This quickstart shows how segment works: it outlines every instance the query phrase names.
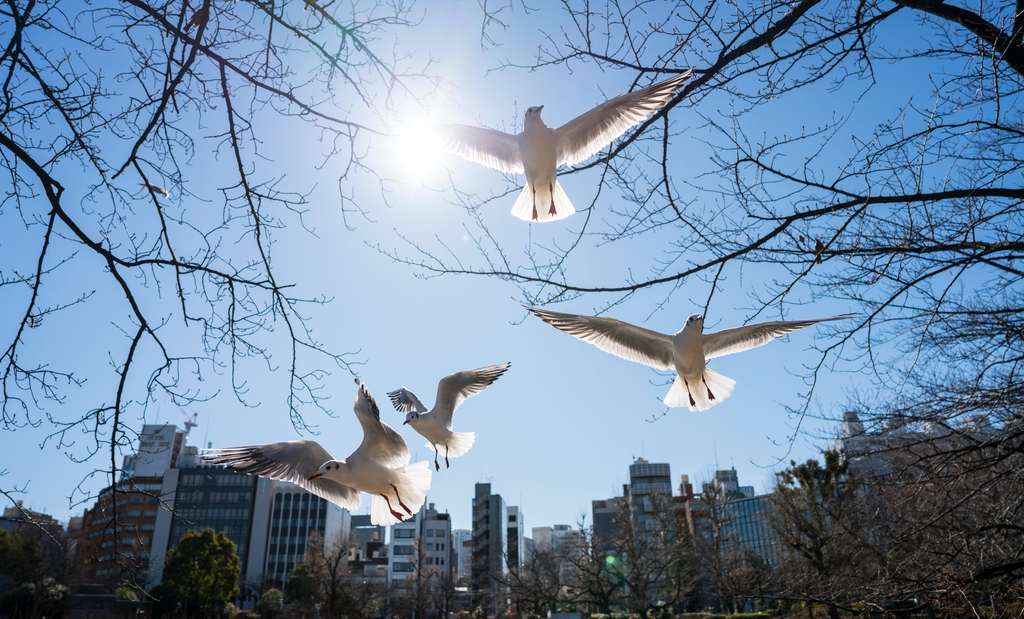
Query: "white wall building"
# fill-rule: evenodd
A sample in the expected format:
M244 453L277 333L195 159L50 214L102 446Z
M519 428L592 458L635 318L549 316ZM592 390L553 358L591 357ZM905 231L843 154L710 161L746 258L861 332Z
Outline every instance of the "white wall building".
M449 514L437 512L432 502L420 508L420 511L405 521L391 526L389 545L389 571L392 585L400 585L405 581L415 578L417 566L437 572L444 577L451 577L454 566L451 565L452 547L452 532Z

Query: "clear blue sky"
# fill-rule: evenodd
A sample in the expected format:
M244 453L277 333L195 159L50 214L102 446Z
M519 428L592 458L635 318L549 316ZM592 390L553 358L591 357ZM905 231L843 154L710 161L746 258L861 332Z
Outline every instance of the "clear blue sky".
M389 188L387 205L374 196L371 183L346 185L369 211L369 219L348 217L349 232L340 217L336 171L307 154L324 151L311 132L269 136L263 152L288 172L288 179L300 187L315 187L306 221L318 236L311 236L296 225L276 233L275 258L281 280L296 282L300 295L333 297L331 304L309 310L317 337L335 350L352 351L357 371L380 402L383 416L404 434L416 460L433 457L386 399L386 392L404 385L432 405L437 381L447 373L511 360L513 368L490 388L465 403L455 415L455 429L478 434L472 451L435 475L428 500L452 514L455 528L469 528L473 483L488 480L510 505L520 505L528 527L575 522L585 513L589 522L590 501L620 494L634 456L671 464L673 475L689 474L692 482L708 478L715 467L736 467L741 483L767 491L776 462L815 456L824 443L815 436L831 427L811 418L791 444L794 422L783 406L797 404L806 387L800 376L818 358L810 346L824 331L812 327L757 350L716 360L714 369L738 381L733 397L704 414L666 408L659 402L669 388L654 371L612 356L558 332L522 311L517 288L503 281L470 277L416 278L414 269L394 263L371 247L402 248L395 230L426 242L442 241L460 256L473 257L465 212L449 203L449 192L424 190L382 139L372 146L370 161L409 182ZM590 66L494 70L503 61L529 65L545 30L554 31L563 15L554 7L523 14L521 8L503 14L510 28L490 31L501 45L480 49L481 14L476 1L425 5L424 22L401 45L438 60L433 68L451 84L429 113L437 120L509 127L527 106L543 104L545 122L554 127L629 87L634 74L601 72ZM274 370L255 362L244 368L249 400L261 405L246 409L232 394L225 376L206 375L202 394L216 396L189 409L200 415L190 443L232 446L297 438L285 409L284 349L278 335L266 339L279 350ZM65 453L81 457L81 446L65 448L43 440L53 429L45 425L3 434L3 487L26 487L25 504L64 519L83 510L68 501L79 481L104 461L76 464ZM125 321L125 308L91 300L87 308L53 320L35 341L40 358L80 358L97 376L87 389L100 389L111 380L106 355L96 355ZM673 294L658 312L668 291L642 292L610 312L610 316L672 334L702 305L708 288L697 282ZM362 437L350 408L355 392L351 376L337 368L325 382L337 419L309 412L307 421L320 427L320 441L337 457L348 455ZM571 242L582 215L554 224L533 227L508 215L515 193L488 207L483 216L490 229L516 252L531 240L538 245ZM628 242L605 248L586 238L580 256L589 260L589 269L577 266L574 276L588 282L622 280L634 266L631 257L646 248ZM708 331L740 325L750 316L748 293L760 283L758 270L730 274L707 319ZM448 156L420 171L429 185L440 186L445 168L462 190L502 191L506 184L497 172ZM219 208L216 179L206 172L204 151L186 168L190 190L207 199L171 197L197 217ZM837 414L848 390L862 387L856 374L826 375L817 388L813 414ZM700 121L679 110L674 118L686 132L676 140L683 149L701 139ZM577 208L587 205L590 176L579 174L563 181ZM559 312L591 313L609 298L586 297L552 307ZM825 304L793 308L788 318L821 317L851 309ZM178 410L167 403L149 409L145 422L183 422ZM94 277L95 263L62 274L69 290ZM0 248L0 260L32 242L9 238ZM104 484L99 476L82 486L93 493ZM198 149L210 148L212 140L200 139ZM695 171L707 163L694 156ZM619 199L607 191L601 202ZM137 389L147 377L135 374Z

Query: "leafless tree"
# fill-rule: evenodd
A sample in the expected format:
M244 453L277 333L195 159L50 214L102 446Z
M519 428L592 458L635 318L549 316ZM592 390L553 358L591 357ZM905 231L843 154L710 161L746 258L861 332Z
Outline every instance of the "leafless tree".
M565 563L572 563L572 553L566 553L563 549L544 546L524 553L522 564L515 568L509 568L505 582L517 613L522 616L531 615L546 616L549 611L556 612L565 584L562 577Z
M381 610L384 593L383 583L368 582L350 571L348 563L351 540L339 536L325 541L319 531L313 531L309 536L303 563L308 581L312 586L305 592L308 599L303 600L308 611L314 604L319 605L320 614L327 618L353 617L360 618L374 616Z
M1024 491L1021 422L1007 419L1001 426L991 426L987 416L979 415L955 427L916 423L896 424L892 419L885 428L843 438L843 446L851 460L851 475L863 488L860 503L868 507L871 536L868 541L878 566L861 585L879 600L916 600L918 604L944 608L1019 605L1024 574Z
M286 180L276 161L281 135L309 135L322 152L303 162L310 170L330 162L343 179L376 175L363 158L371 141L385 133L388 107L431 91L436 83L408 58L396 56L394 40L418 18L404 3L358 3L335 0L216 2L212 0L102 0L85 4L40 0L11 0L0 6L0 169L7 182L0 182L0 304L5 342L0 348L0 427L7 432L33 425L51 430L45 446L86 462L116 489L123 455L137 440L135 423L156 400L184 404L214 397L219 376L242 405L258 404L248 387L254 375L281 366L289 376L281 397L297 429L308 429L305 414L317 408L329 413L320 382L331 367L349 368L350 357L314 337L304 307L329 300L320 289L301 289L274 268L275 242L284 226L301 231L312 185ZM338 195L347 217L358 212L359 204L347 189ZM89 501L91 485L67 488L74 502ZM0 490L15 494L24 483Z

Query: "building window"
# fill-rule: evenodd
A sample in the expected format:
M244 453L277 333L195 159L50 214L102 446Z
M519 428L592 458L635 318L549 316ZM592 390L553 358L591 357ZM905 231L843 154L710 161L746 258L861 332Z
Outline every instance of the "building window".
M411 545L394 545L394 555L410 555L414 554L414 547Z
M396 561L393 567L393 571L397 573L408 572L412 572L412 564L407 562L400 562Z
M411 539L415 537L415 530L411 529L404 529L394 529L393 534L395 539Z

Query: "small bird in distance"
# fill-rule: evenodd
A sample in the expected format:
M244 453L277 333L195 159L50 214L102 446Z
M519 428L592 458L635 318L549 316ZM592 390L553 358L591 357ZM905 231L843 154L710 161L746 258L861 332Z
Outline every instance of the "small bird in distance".
M432 473L426 460L409 465L410 453L404 440L392 427L380 420L378 405L364 384L356 378L358 388L354 410L364 432L363 440L357 449L345 459L337 460L318 443L311 440L294 440L255 446L210 449L201 456L204 461L226 465L235 471L294 483L319 496L349 510L359 509L361 502L360 490L371 495L371 522L376 525L388 525L403 521L417 512L423 504L430 487ZM398 512L396 505L406 513Z
M699 314L690 314L683 328L673 335L667 335L610 318L568 314L528 307L527 309L555 328L617 356L661 370L674 370L678 373L663 403L670 407L688 406L691 411L707 410L730 396L735 385L735 381L706 367L706 360L759 347L778 337L820 322L850 318L855 314L846 314L811 320L763 322L703 335L704 317Z
M823 264L822 255L825 248L823 244L820 240L816 239L814 247L815 259L816 264Z
M169 198L169 191L166 189L157 185L149 183L139 183L139 185L144 187L154 194L154 195L159 194L163 195L165 198Z
M194 12L185 28L185 32L189 32L193 28L198 28L205 24L209 17L209 12L207 8L203 7Z
M403 424L409 424L417 432L428 439L427 447L435 451L435 468L439 470L438 456L442 447L444 448L446 468L450 467L449 458L459 457L467 452L475 441L475 432L453 432L452 420L454 411L468 398L482 391L500 377L511 366L509 362L451 374L443 378L438 384L437 393L433 409L428 410L415 394L404 387L387 394L397 410L407 414Z
M471 161L507 173L523 173L526 177L525 185L511 211L512 215L527 221L548 222L559 220L574 213L575 209L557 180L557 168L562 165L571 166L590 158L630 128L644 120L665 105L689 76L691 71L686 71L669 79L645 88L613 98L557 128L548 128L540 117L544 105L529 107L525 113L522 132L514 135L486 128L456 124L439 125L437 129L444 148Z

